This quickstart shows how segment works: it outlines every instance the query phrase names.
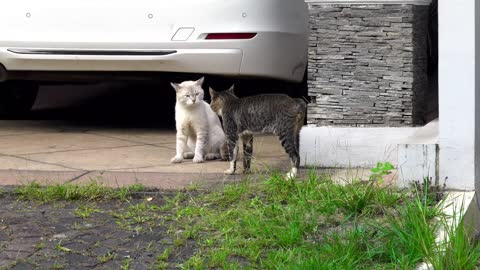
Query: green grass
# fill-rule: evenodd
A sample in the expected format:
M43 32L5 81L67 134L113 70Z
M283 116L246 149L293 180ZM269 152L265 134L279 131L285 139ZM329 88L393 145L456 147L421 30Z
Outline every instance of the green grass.
M444 203L438 203L440 194L425 183L410 191L379 186L379 179L373 178L366 182L354 181L345 185L336 184L327 176L317 176L313 170L310 175L298 181L285 181L282 175L273 174L262 180L247 179L212 190L202 190L197 185L177 193L161 196L163 204L159 205L151 198L128 200L133 192L144 190L138 185L117 190L108 188L95 182L82 186L68 184L43 187L35 183L17 189L16 193L21 199L45 202L61 200L80 200L74 214L85 219L99 211L91 201L117 199L125 200L122 209L113 211L103 210L114 218L120 229L125 229L141 233L160 228L167 233L171 241L166 249L151 249L155 257L154 269L167 269L175 266L184 269L414 269L421 261L428 261L436 269L476 269L480 260L480 245L468 237L471 228L446 224L447 217L462 222L463 216L446 217L442 213ZM445 244L436 243L436 233L442 225L451 240ZM193 249L193 254L178 264L175 256L186 247ZM118 259L113 252L96 257L100 263ZM129 269L133 260L124 257L118 266L122 269ZM72 251L58 242L55 247L57 251L68 253ZM150 250L152 242L144 248Z
M163 209L173 211L171 218L184 233L177 238L177 246L183 245L186 239L194 239L199 247L196 253L182 264L183 269L206 269L213 268L234 269L247 268L270 269L412 269L430 255L435 244L435 233L438 226L432 219L441 217L441 207L428 196L420 192L409 193L379 186L377 181L355 182L345 185L337 185L327 178L318 177L313 172L308 178L297 182L287 182L279 175L274 175L262 182L253 182L248 180L224 186L221 190L199 194L182 193L170 201Z
M133 192L138 192L144 190L144 187L138 184L118 189L112 189L105 186L94 181L84 185L64 184L60 184L48 186L42 186L35 182L30 183L26 185L17 188L15 192L21 200L31 200L45 202L65 200L66 201L85 200L83 201L116 199L124 200L128 199Z

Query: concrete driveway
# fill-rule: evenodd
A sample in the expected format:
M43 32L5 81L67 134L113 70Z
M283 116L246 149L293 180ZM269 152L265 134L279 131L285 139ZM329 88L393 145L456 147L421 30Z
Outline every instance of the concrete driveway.
M85 126L73 124L67 121L59 121L1 120L0 125L0 185L17 185L35 180L42 183L83 183L96 180L114 187L140 183L144 185L165 189L174 188L181 188L193 183L212 184L233 180L240 176L224 176L223 171L228 168L228 162L212 161L199 164L195 164L188 160L180 164L171 164L170 159L175 153L175 131L150 128L110 128L102 126ZM256 156L254 163L255 173L266 173L275 170L288 170L289 159L275 136L256 137L254 148ZM240 173L242 168L239 161Z

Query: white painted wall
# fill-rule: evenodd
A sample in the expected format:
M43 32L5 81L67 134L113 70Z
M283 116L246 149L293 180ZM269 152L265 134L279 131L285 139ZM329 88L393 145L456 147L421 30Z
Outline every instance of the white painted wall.
M473 190L474 186L475 112L475 0L439 0L439 113L440 123L439 132L440 154L440 183L448 176L447 184L449 188Z
M417 133L420 129L413 127L397 128L379 127L381 128L335 127L315 127L309 126L302 128L300 136L300 157L302 166L323 167L339 167L343 168L360 167L371 168L378 162L391 162L395 167L397 164L397 145L409 143L408 139Z
M475 100L476 104L479 104L475 108L475 124L477 128L475 130L475 186L477 194L477 205L480 206L480 189L480 3L475 5L475 61L475 84L476 91Z
M325 127L307 126L302 128L300 136L300 154L302 166L331 167L340 167L344 168L357 167L365 167L367 168L375 166L377 162L390 162L400 170L408 171L408 166L403 169L401 168L405 161L398 162L398 145L412 144L418 145L438 143L438 121L435 120L423 127L398 127L394 128L384 127ZM428 175L433 176L432 174L425 174L418 179ZM419 159L424 158L426 155L422 155ZM410 180L419 180L417 179L407 179Z

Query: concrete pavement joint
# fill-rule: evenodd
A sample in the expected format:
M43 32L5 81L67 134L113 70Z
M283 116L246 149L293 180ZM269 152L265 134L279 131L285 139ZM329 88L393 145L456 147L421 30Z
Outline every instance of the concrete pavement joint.
M107 138L119 140L128 142L133 143L153 146L157 146L157 144L170 144L168 143L150 143L134 140L121 138L114 136L106 135L93 132L87 132L88 134L92 134L97 136L101 136ZM171 143L176 143L174 142L173 142Z
M91 173L93 171L87 171L83 173L70 179L65 182L65 183L69 183L73 182L78 179L82 177Z
M46 134L54 134L59 132L33 132L31 133L17 133L5 134L1 134L0 137L17 136L31 135Z
M77 171L84 171L84 169L80 169L66 166L59 164L52 163L40 161L35 160L20 156L6 154L4 156L17 158L28 161L39 163L43 164L56 166L61 167L72 170Z
M44 154L63 153L68 152L83 151L96 150L107 149L124 148L133 147L144 146L144 144L138 144L136 145L123 145L119 146L101 147L88 148L72 149L68 150L48 151L40 152L22 153L17 155L31 155Z

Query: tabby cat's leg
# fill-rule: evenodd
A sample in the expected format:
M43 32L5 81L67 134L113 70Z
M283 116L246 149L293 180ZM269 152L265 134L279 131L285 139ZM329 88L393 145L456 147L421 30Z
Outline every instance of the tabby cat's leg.
M204 162L205 148L208 142L208 132L206 131L201 130L197 132L196 137L196 141L195 152L193 160L194 163L200 163Z
M230 159L230 168L224 172L225 174L230 175L234 174L236 170L236 164L238 153L238 140L239 138L237 134L227 136L227 146Z
M177 128L176 141L176 154L171 160L172 163L179 163L183 161L184 157L183 155L186 147L187 147L187 137L184 133L182 128Z
M295 134L295 130L293 128L289 129L285 129L281 131L278 135L282 145L289 156L290 158L292 167L289 173L287 173L286 178L288 179L292 179L296 177L300 162L299 154L297 146L297 139Z
M245 174L250 172L252 155L253 155L253 135L244 135L242 136L243 148L243 166L244 170L243 173Z
M228 152L228 146L226 142L225 143L221 145L220 150L220 154L222 162L223 161L229 161L230 159Z

